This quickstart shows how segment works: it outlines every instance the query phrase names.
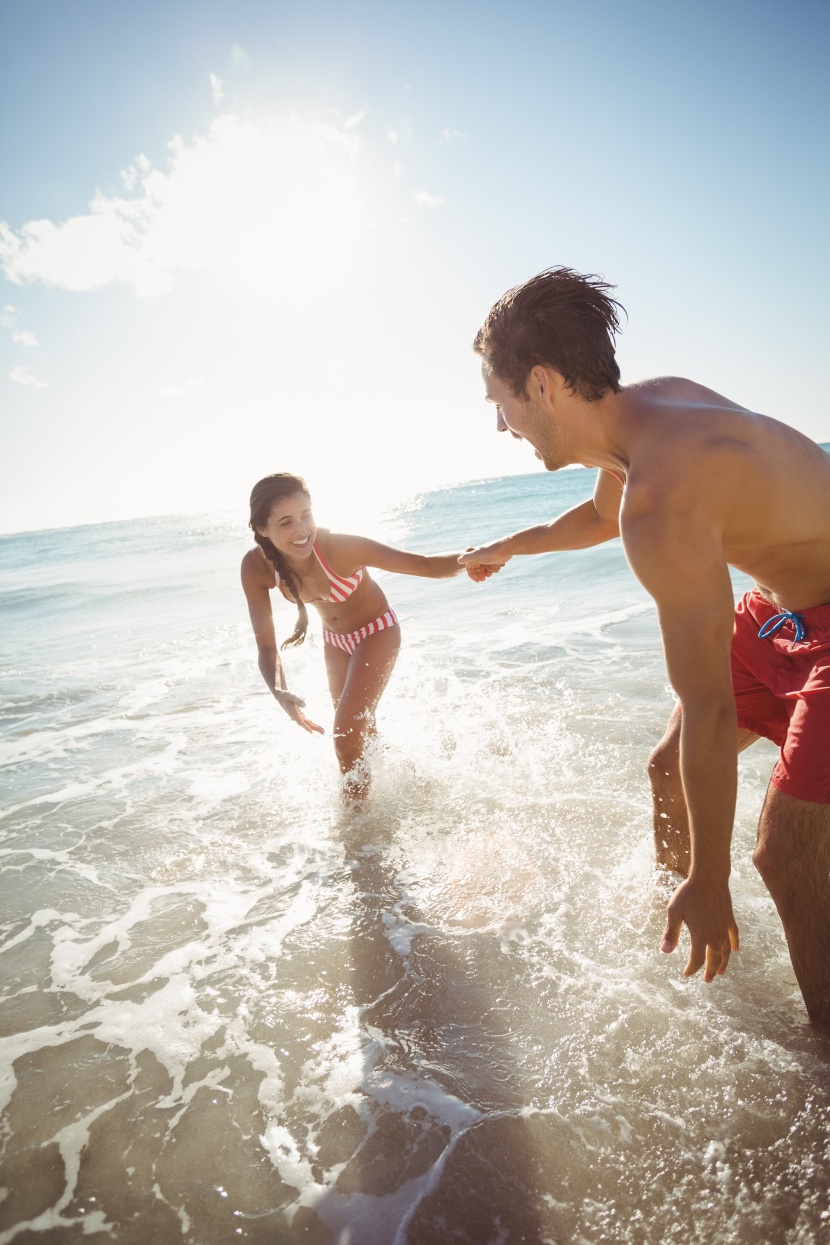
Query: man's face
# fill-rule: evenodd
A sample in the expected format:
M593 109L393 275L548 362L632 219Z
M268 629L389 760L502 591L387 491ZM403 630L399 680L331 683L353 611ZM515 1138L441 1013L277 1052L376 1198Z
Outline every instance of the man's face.
M498 377L485 361L482 367L482 374L485 384L486 400L496 406L498 432L510 431L514 438L528 440L547 470L554 471L574 460L567 456L562 436L557 426L554 413L546 404L534 397L517 397L509 385Z

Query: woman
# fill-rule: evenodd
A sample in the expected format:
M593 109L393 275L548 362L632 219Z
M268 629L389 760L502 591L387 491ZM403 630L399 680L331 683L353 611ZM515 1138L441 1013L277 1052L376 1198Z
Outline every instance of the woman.
M334 737L336 755L342 773L349 776L345 789L350 796L364 795L368 782L360 767L368 735L375 733L374 713L392 671L400 645L400 626L380 586L368 575L367 567L434 578L452 577L462 572L458 553L425 556L397 550L369 539L317 529L313 518L308 487L300 477L280 472L258 481L250 498L250 524L257 546L243 557L241 574L259 654L259 668L271 692L288 715L307 732L324 732L304 714L305 701L288 690L275 636L269 591L277 587L285 599L297 605L298 618L293 632L281 647L302 644L308 625L307 604L313 604L322 618L325 660L331 697L335 708Z

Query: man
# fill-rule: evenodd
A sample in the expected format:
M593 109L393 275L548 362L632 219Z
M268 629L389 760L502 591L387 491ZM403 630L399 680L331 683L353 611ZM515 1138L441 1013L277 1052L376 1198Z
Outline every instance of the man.
M763 734L782 746L762 810L753 860L777 906L811 1023L830 1034L830 456L799 432L682 378L664 377L621 387L614 349L620 305L608 296L609 286L597 278L557 267L508 292L491 310L473 345L482 358L487 400L496 406L497 428L529 441L548 471L575 464L599 468L593 498L545 525L521 531L463 556L473 578L482 578L516 555L587 547L620 536L631 569L656 601L669 677L680 702L650 763L655 809L657 861L686 875L670 900L662 950L674 951L684 922L692 940L685 976L703 969L706 983L723 973L739 941L729 892L730 851L737 783L737 753ZM728 566L749 574L757 585L735 608Z

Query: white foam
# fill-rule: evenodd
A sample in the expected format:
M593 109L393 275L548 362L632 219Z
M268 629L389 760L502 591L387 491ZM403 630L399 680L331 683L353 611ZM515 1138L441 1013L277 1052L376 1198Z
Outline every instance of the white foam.
M785 1212L793 1245L807 1245L829 1183L826 1061L808 1032L776 913L750 862L755 823L772 759L766 745L742 756L733 891L745 949L720 983L682 979L683 956L659 954L666 895L655 888L644 761L670 706L652 605L595 559L569 595L543 563L500 595L465 596L463 584L405 584L404 648L378 715L382 742L372 749L373 796L360 817L341 812L331 741L299 732L261 688L232 568L226 616L208 626L200 613L183 643L179 610L204 598L185 594L156 633L143 631L115 657L80 650L54 678L80 690L74 700L37 707L1 743L14 789L3 806L5 1016L20 1027L0 1040L0 1103L17 1119L34 1114L41 1066L51 1075L82 1037L126 1062L131 1085L143 1051L160 1064L159 1087L146 1108L170 1111L164 1135L191 1118L207 1088L232 1110L238 1099L259 1108L252 1144L299 1193L296 1206L312 1207L341 1242L403 1245L406 1223L461 1157L469 1128L511 1115L530 1122L540 1106L554 1111L589 1173L626 1171L617 1198L636 1188L651 1225L688 1218L704 1196L718 1209L709 1238L717 1243L773 1232ZM336 1181L355 1153L323 1165L320 1131L334 1112L343 1112L358 1148L387 1115L449 1129L449 1144L429 1170L382 1195L338 1192ZM55 1131L69 1182L32 1230L63 1227L83 1155L127 1090L92 1108L89 1070L80 1065L63 1090L78 1117ZM242 1153L223 1149L228 1116L203 1117L187 1160L198 1166L225 1154L219 1198L230 1206L249 1180ZM541 1196L577 1223L570 1240L595 1240L608 1206L590 1185L569 1201L552 1172ZM320 647L285 654L291 684L330 729L331 714ZM198 1211L186 1190L168 1202L184 1234L199 1233ZM113 1202L71 1222L77 1235L111 1229ZM752 1200L750 1175L762 1183L778 1211ZM164 1195L158 1174L142 1191L148 1204ZM638 1245L635 1219L614 1238Z

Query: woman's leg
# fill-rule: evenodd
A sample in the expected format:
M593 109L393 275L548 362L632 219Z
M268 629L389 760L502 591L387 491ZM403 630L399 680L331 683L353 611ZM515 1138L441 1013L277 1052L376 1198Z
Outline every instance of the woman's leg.
M348 655L330 645L326 645L326 662L330 690L335 708L334 733L335 750L341 773L349 775L362 760L367 738L375 729L375 710L393 669L400 645L400 627L394 626L375 633L361 642L353 653ZM364 796L369 785L366 776L356 773L347 783L346 792L349 797L358 798Z
M324 642L324 653L329 689L333 705L336 710L346 679L350 657L348 653L329 644Z

